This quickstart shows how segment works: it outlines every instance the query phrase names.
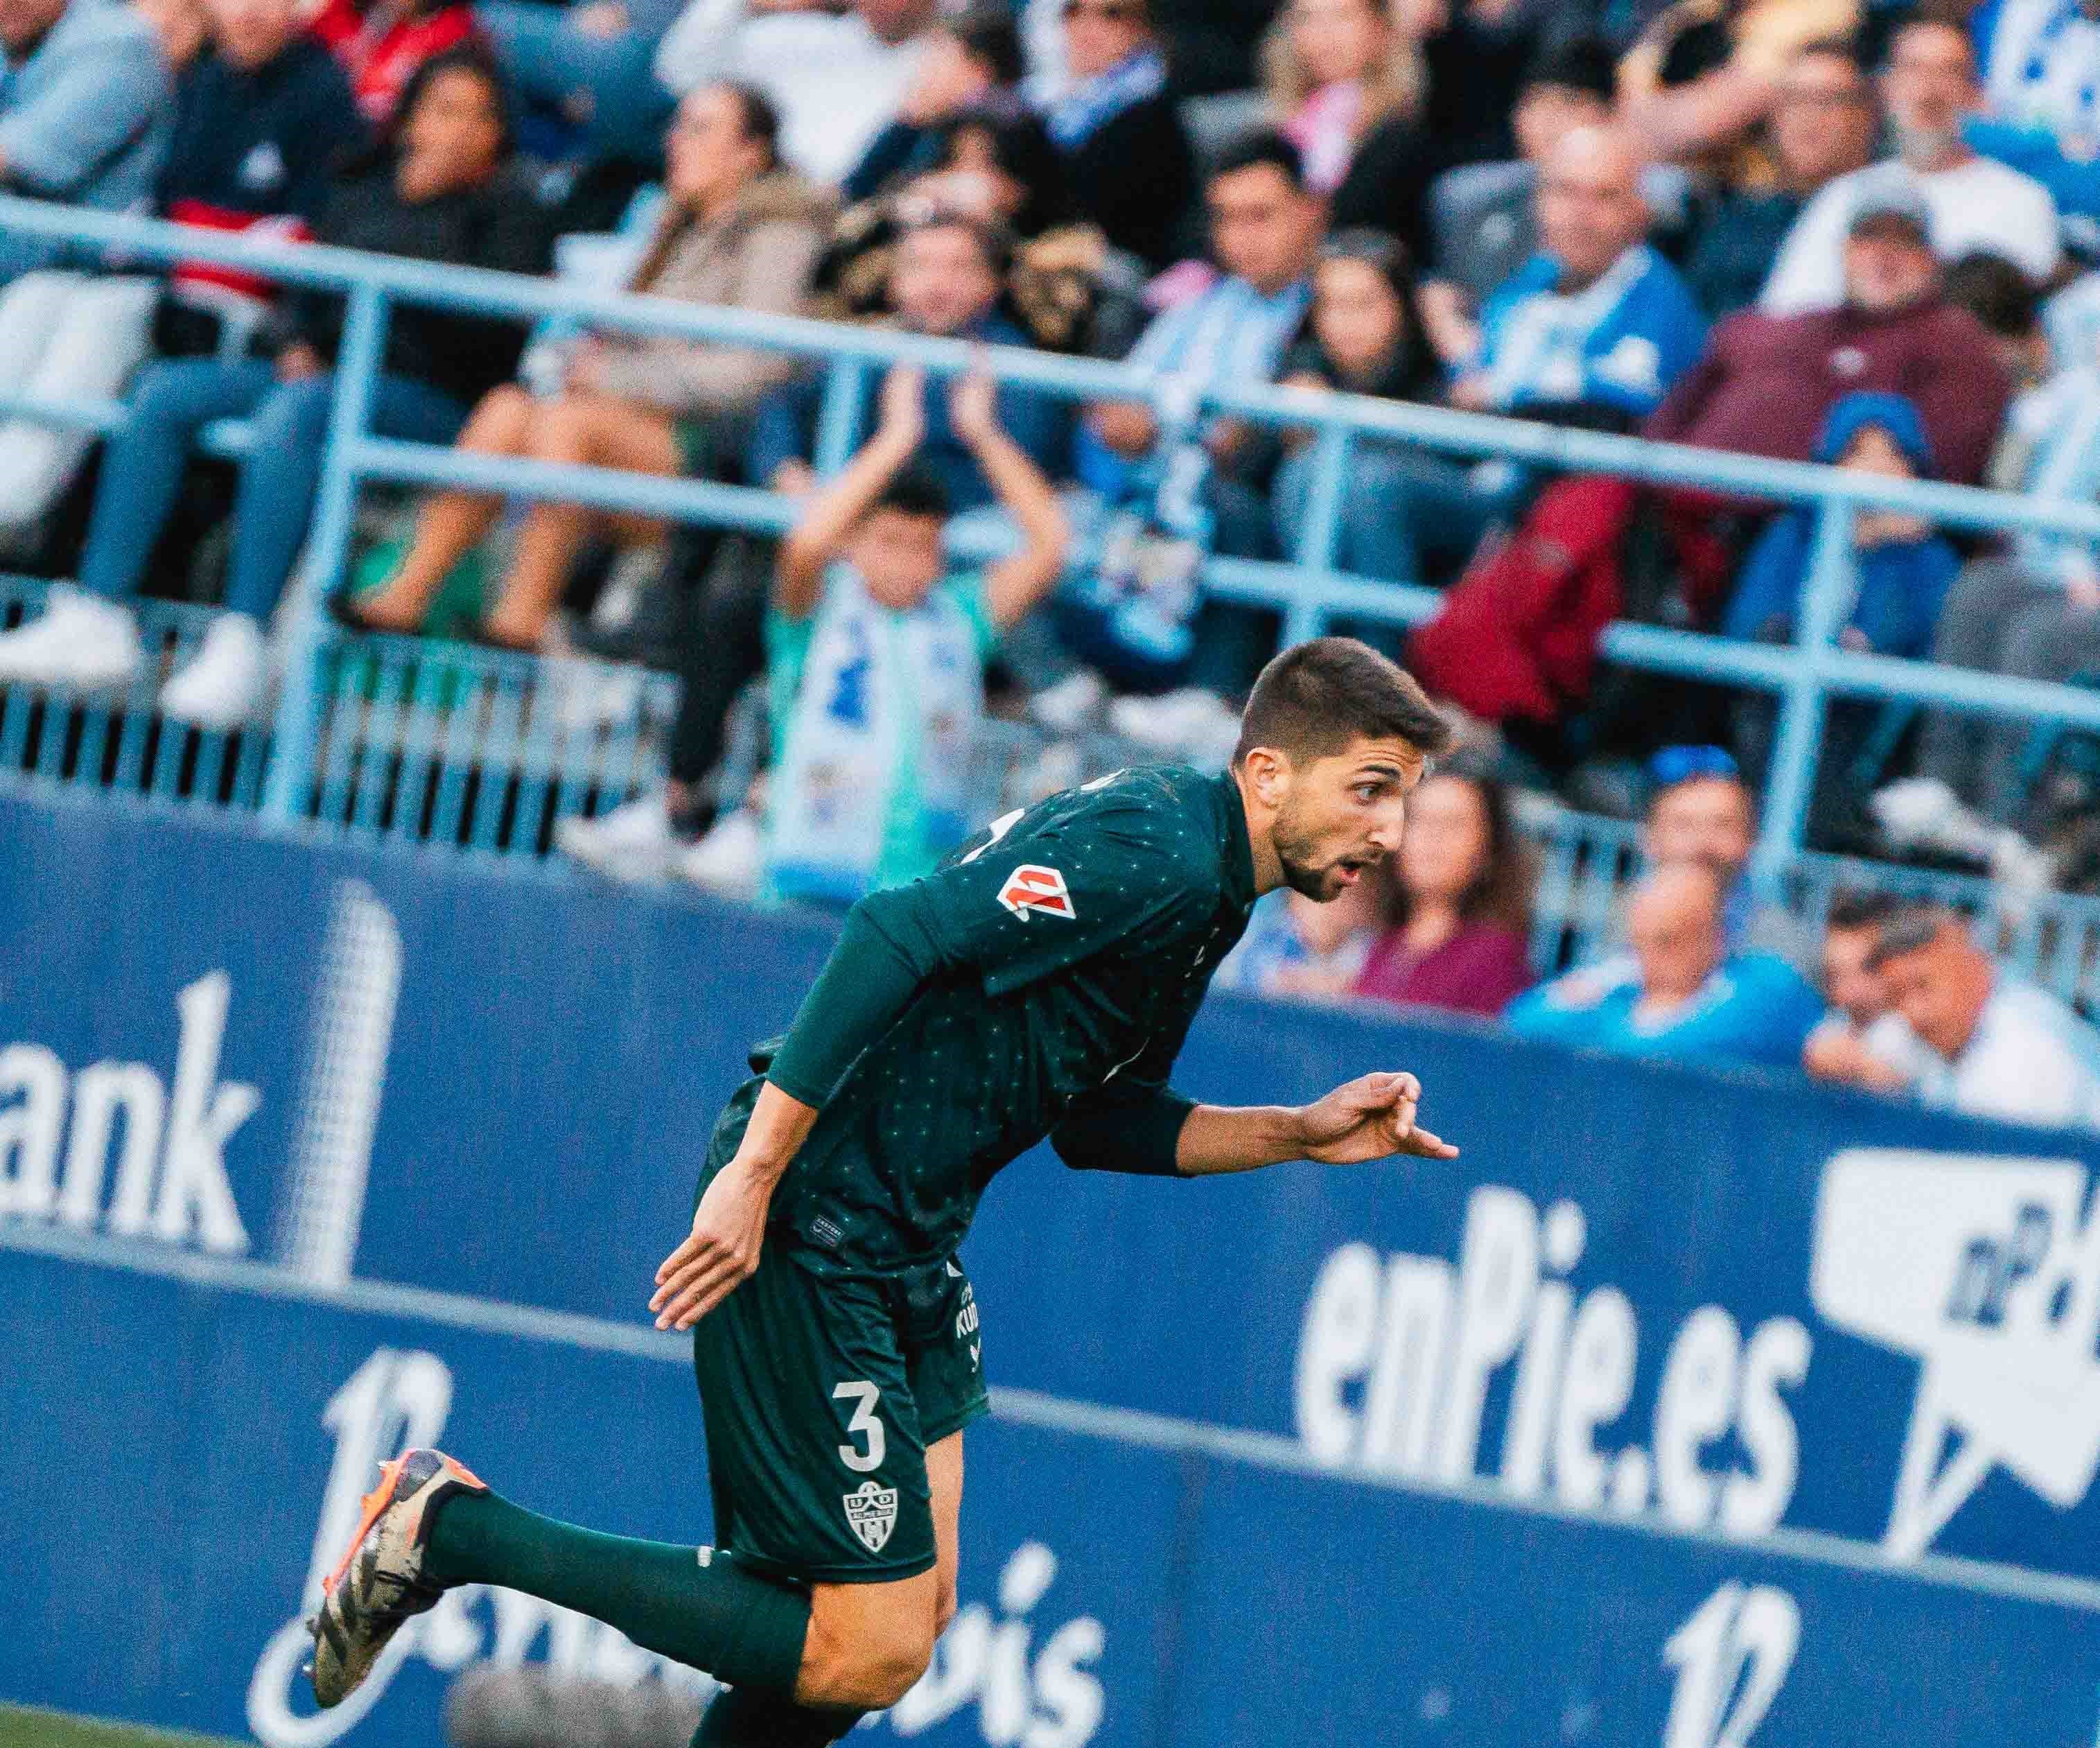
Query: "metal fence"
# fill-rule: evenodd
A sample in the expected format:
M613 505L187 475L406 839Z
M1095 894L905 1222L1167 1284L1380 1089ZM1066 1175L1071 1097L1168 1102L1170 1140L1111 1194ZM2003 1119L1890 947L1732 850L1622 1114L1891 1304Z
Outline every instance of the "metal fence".
M779 532L792 514L787 500L758 489L475 455L368 435L368 406L391 310L401 303L759 347L804 356L828 371L816 455L820 472L842 466L879 371L897 361L954 373L973 357L963 343L642 297L588 293L553 281L214 233L0 196L0 227L65 242L131 270L188 259L245 268L279 283L342 293L347 307L321 485L307 553L279 619L285 683L269 726L227 737L176 731L155 718L146 690L114 704L16 695L0 702L0 768L205 805L254 806L276 822L318 821L382 839L536 852L555 818L615 804L653 777L673 701L668 684L584 662L536 661L421 641L346 638L320 607L346 571L360 491L374 484L472 488L527 500L552 497L762 534ZM1302 547L1289 563L1214 558L1203 575L1212 594L1277 609L1291 642L1341 618L1412 625L1435 610L1434 590L1341 574L1333 566L1346 468L1356 441L1396 439L1451 452L1814 506L1820 517L1814 569L1792 647L1751 645L1667 627L1621 622L1604 633L1603 654L1632 668L1774 694L1779 716L1758 856L1764 879L1815 890L1801 839L1830 701L1853 696L2029 719L2050 731L2100 731L2100 693L1839 650L1834 639L1849 604L1851 519L1860 509L1905 510L1952 528L2050 533L2100 541L2100 509L1542 426L1520 421L1251 383L1200 391L1202 406L1262 424L1313 429L1320 466ZM998 378L1065 400L1187 398L1193 387L1107 363L998 347L984 356ZM60 403L0 396L0 413L108 432L121 425L121 404ZM141 626L165 663L196 634L196 611L154 604ZM0 616L33 605L38 585L0 581ZM206 448L237 455L246 432L234 422L211 428ZM1568 895L1586 903L1588 862L1578 857ZM1549 893L1561 883L1549 838Z

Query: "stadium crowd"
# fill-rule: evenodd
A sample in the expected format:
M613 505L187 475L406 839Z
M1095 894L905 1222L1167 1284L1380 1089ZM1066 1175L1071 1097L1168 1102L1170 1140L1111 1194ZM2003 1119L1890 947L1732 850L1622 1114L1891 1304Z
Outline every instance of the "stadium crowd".
M844 473L814 472L822 380L764 351L396 311L370 417L378 433L478 452L765 486L797 501L798 525L779 544L563 503L437 492L362 561L333 609L350 626L413 636L458 620L488 644L651 660L684 681L665 788L601 819L567 823L562 849L611 872L836 902L929 867L967 828L968 748L991 714L1174 755L1215 757L1279 620L1202 587L1204 556L1288 557L1311 521L1316 469L1307 436L1199 414L1187 386L1268 380L1895 476L1986 483L2077 501L2099 492L2100 29L2089 0L0 0L0 186L46 200L729 305L1134 362L1185 391L1077 409L1028 391L894 371L868 400ZM1398 865L1333 907L1268 900L1226 980L1271 992L1434 1005L1603 1049L1772 1063L1979 1110L2100 1121L2100 1042L2054 999L2009 978L1951 916L1847 901L1825 942L1798 940L1747 897L1771 706L1600 663L1598 633L1628 617L1758 641L1792 637L1815 544L1806 512L1364 440L1342 485L1338 567L1444 590L1440 610L1412 633L1361 625L1466 717L1471 750L1423 788ZM337 302L201 264L165 274L0 237L0 391L57 399L126 399L130 417L99 454L81 431L11 421L0 443L0 557L65 580L41 616L0 637L0 684L92 690L136 684L149 665L129 603L141 589L215 601L210 633L160 692L170 720L223 730L251 719L271 686L270 624L308 529L342 319ZM2032 883L2068 875L2080 823L2017 724L1843 701L1831 708L1811 835L1829 845L1962 857ZM1996 547L1880 512L1856 517L1846 647L2056 681L2100 675L2100 558L2080 543L2032 537ZM1516 783L1646 819L1649 872L1626 910L1624 955L1531 990L1526 865L1507 790ZM767 768L747 793L725 780L731 722L747 691L762 695ZM201 432L230 417L252 428L232 492L192 467Z

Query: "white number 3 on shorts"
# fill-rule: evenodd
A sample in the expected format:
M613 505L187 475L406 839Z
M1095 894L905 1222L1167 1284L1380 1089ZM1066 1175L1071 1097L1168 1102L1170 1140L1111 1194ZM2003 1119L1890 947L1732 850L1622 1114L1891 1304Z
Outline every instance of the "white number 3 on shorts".
M858 1405L846 1429L849 1437L866 1439L865 1450L854 1445L842 1445L836 1448L842 1463L856 1472L870 1472L880 1468L886 1454L885 1428L874 1410L880 1399L880 1389L871 1383L863 1380L838 1384L832 1393L833 1399L855 1401Z

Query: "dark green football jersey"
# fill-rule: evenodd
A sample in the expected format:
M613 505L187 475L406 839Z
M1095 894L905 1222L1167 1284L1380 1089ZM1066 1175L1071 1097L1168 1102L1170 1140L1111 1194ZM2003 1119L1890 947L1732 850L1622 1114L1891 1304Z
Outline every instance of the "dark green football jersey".
M853 971L856 939L869 958L895 950L916 991L831 1089L801 1085L779 1071L822 1051L786 1050L772 1076L789 1094L823 1106L817 1123L775 1192L771 1223L818 1272L863 1275L907 1270L954 1253L992 1176L1018 1154L1050 1136L1072 1165L1171 1170L1171 1137L1188 1106L1166 1091L1167 1077L1217 965L1243 934L1256 889L1242 799L1233 780L1175 766L1120 772L999 820L929 876L863 900L824 982ZM796 1021L796 1046L827 1022L823 984ZM1135 1163L1126 1137L1146 1130L1162 1139L1155 1163ZM761 1045L753 1067L773 1067L773 1055Z

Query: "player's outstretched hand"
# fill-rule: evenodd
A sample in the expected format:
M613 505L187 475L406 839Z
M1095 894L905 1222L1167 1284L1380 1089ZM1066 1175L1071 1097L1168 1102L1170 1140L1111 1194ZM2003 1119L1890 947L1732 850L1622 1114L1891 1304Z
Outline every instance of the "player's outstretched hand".
M1414 1074L1374 1073L1341 1086L1300 1111L1305 1157L1319 1163L1341 1164L1363 1163L1401 1154L1443 1160L1456 1158L1459 1150L1415 1123L1422 1086Z
M700 1199L690 1234L660 1267L649 1308L660 1330L687 1331L709 1313L754 1273L759 1263L770 1197L768 1185L734 1159L712 1181Z

